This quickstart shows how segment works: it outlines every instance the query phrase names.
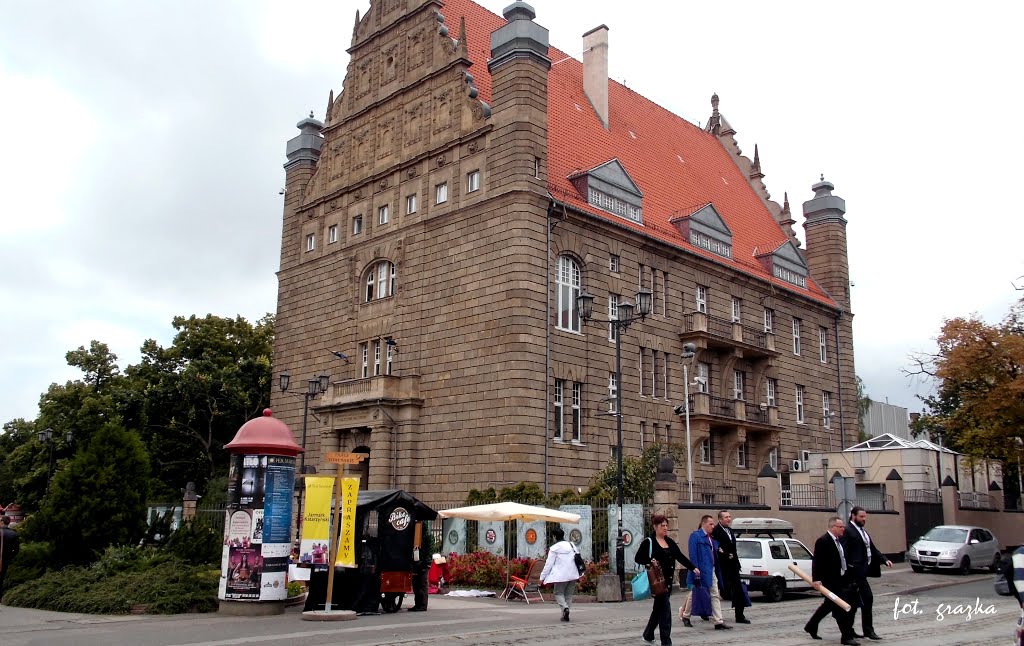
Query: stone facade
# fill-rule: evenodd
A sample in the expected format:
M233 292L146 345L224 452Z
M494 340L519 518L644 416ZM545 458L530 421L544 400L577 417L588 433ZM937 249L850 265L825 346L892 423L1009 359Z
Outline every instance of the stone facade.
M673 409L683 403L682 343L694 342L700 350L688 368L692 379L699 361L710 365L709 392L693 395L691 426L696 478L754 482L759 468L777 448L779 466L788 464L804 450L826 451L854 441L857 425L848 289L835 300L775 287L770 281L568 206L549 188L548 80L547 36L524 3L515 3L508 34L491 36L488 104L481 100L474 76L485 61L470 62L465 22L452 26L440 3L427 0L374 0L367 15L357 18L344 92L330 98L325 121L304 120L288 148L274 371L287 370L298 384L325 372L333 378L328 391L311 402L306 464L331 474L339 467L325 462L325 451L366 451L370 459L343 469L362 475L364 488L402 488L431 503L461 503L470 489L532 481L552 491L586 486L595 472L607 465L615 445L615 416L607 414L615 344L609 340L607 294L630 300L641 284L654 292L654 312L622 336L624 454L633 455L652 442L683 442L685 420ZM842 213L808 229L807 261L813 278L830 291L848 281ZM594 319L578 332L558 329L555 307L558 258L573 258L588 292L601 295ZM552 440L554 380L564 380L563 413L571 420L571 384L580 383L581 438ZM271 398L275 414L301 434L303 398L276 391ZM795 385L804 386L804 423L796 424ZM793 354L792 318L802 320L801 355ZM700 441L712 437L712 463L699 465ZM830 429L823 429L822 392L832 393ZM777 380L775 405L762 408L768 378ZM697 284L707 288L707 313L695 312ZM744 371L742 401L734 400L734 370ZM765 307L774 310L774 334L764 334ZM740 323L731 322L732 299L742 299ZM824 329L828 346L824 363L819 356L819 332ZM736 466L740 446L749 451L745 466Z

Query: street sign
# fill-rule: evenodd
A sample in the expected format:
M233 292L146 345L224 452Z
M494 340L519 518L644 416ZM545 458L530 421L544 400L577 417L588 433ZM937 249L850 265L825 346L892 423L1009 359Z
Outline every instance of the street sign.
M326 458L327 462L337 464L357 464L363 461L368 455L364 453L329 452L326 452Z

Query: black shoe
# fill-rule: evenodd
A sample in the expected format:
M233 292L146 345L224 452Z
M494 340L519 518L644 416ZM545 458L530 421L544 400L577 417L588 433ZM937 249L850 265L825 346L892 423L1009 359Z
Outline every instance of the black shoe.
M839 642L845 646L860 646L860 642L856 641L853 637L848 637L843 639Z
M690 619L688 618L683 618L683 624L685 627L692 628L693 626Z
M735 623L742 624L751 624L750 620L742 616L735 619Z
M725 630L732 629L733 627L724 623L719 623L714 625L714 629L717 630Z
M864 638L864 635L853 632L852 635L853 638L858 639Z
M569 609L565 607L562 611L561 621L566 622L570 621L569 616Z
M883 638L878 635L872 630L873 631L866 631L864 636L871 640L882 640Z
M803 630L810 635L812 639L819 640L823 639L818 634L816 629L812 630L809 626L805 626Z
M407 611L414 612L426 611L428 609L425 607L418 606L414 606L410 608Z

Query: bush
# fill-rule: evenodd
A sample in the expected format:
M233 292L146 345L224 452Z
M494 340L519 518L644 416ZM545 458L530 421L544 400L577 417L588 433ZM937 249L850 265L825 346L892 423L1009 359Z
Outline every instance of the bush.
M450 585L463 586L481 589L503 589L506 583L508 559L488 552L482 551L462 555L452 554L448 559ZM511 562L511 575L525 577L529 560L522 558L513 558Z
M191 520L183 523L170 537L165 548L171 554L187 562L195 564L219 564L222 557L222 535L208 525Z
M5 581L5 587L9 590L23 583L35 580L42 576L53 563L53 545L46 542L27 542L22 545L17 556L10 566Z
M584 574L579 580L577 586L577 592L584 594L596 594L598 577L609 572L609 555L605 552L598 561L590 562L586 563L586 569Z
M67 567L62 570L49 572L30 582L13 587L5 596L4 602L13 606L68 612L106 614L129 614L135 606L145 606L147 612L155 614L170 614L188 612L207 612L216 610L219 570L189 564L165 552L152 548L123 547L108 549L98 561L87 567Z

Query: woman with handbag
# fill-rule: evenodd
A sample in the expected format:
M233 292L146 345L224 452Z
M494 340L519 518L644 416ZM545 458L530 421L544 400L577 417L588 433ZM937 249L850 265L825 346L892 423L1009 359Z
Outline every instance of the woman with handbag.
M540 576L543 585L553 583L555 599L562 611L561 620L568 622L572 598L574 594L577 581L582 573L577 566L576 559L577 552L575 546L569 541L565 540L564 531L560 528L556 528L551 531L556 542L549 548L546 562Z
M700 572L695 566L680 550L677 544L668 536L669 526L666 515L655 514L652 519L654 534L641 542L638 548L634 559L637 564L647 566L647 574L654 600L651 614L643 634L644 641L648 644L654 644L654 629L658 627L662 646L670 646L672 622L670 597L675 576L675 563L679 563L699 576Z

